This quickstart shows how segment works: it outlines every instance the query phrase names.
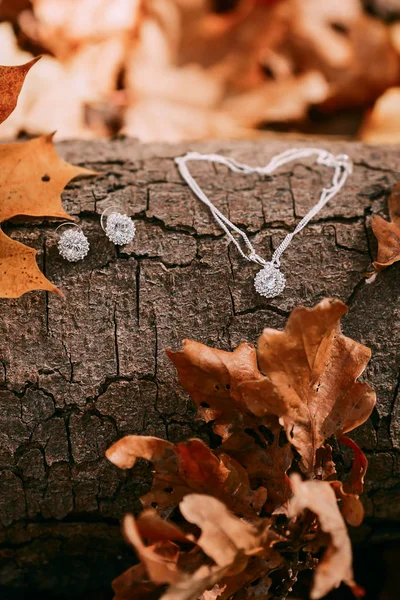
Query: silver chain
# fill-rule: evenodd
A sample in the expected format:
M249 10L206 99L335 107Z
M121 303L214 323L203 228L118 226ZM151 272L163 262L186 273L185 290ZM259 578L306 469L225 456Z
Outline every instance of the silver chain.
M352 171L352 161L346 154L334 155L326 150L315 148L302 148L300 149L290 149L272 158L268 164L263 167L253 167L224 156L217 154L203 154L195 152L189 152L183 156L175 158L180 174L197 197L210 209L213 216L216 221L235 245L242 257L249 261L265 266L267 262L257 254L246 233L236 226L222 213L215 206L206 195L190 173L187 165L188 161L202 161L222 164L228 167L231 171L241 174L249 174L256 173L262 175L269 175L282 166L297 159L317 156L316 164L327 166L334 169L331 187L322 189L319 200L301 220L292 232L287 235L273 254L271 261L278 269L280 265L280 258L291 242L294 236L302 230L326 204L333 197L341 190ZM246 254L243 250L238 240L233 236L232 231L237 232L250 252Z

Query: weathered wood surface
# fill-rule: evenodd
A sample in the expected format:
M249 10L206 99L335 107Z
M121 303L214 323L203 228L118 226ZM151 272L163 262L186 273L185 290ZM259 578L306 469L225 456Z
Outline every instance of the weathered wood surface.
M291 309L300 303L311 307L324 296L341 298L352 307L344 322L345 333L370 346L374 354L366 376L378 392L378 403L371 420L354 435L370 459L365 502L368 520L362 535L378 535L389 521L391 536L400 530L400 409L398 386L400 339L399 312L400 264L387 270L371 285L365 285L363 276L376 250L370 227L371 213L385 214L387 194L400 176L399 149L340 143L317 143L331 151L348 153L355 161L355 170L346 187L294 241L282 260L289 284L282 297L266 302L253 290L254 265L246 263L227 242L205 208L191 194L178 175L172 158L186 151L187 146L144 146L131 139L109 142L75 142L59 144L60 153L69 161L100 171L100 178L73 183L64 193L65 208L79 217L92 245L88 258L79 264L66 263L57 255L55 223L41 222L8 225L5 230L15 238L39 249L39 262L48 277L65 292L65 300L38 291L14 301L1 301L0 361L0 586L25 586L73 593L103 587L130 562L131 551L123 546L117 521L125 511L138 509L138 497L148 489L149 473L142 464L126 475L104 460L104 450L116 439L127 433L159 435L174 441L195 435L205 437L208 432L195 422L191 402L177 386L174 370L163 352L168 345L177 348L186 336L219 348L232 349L243 339L255 341L264 326L282 327ZM193 171L221 209L250 234L259 252L265 257L315 201L324 181L330 181L331 171L306 163L286 167L272 179L228 173L225 168L193 162ZM118 252L102 233L98 215L112 203L122 207L137 220L137 239ZM289 142L216 142L190 145L190 149L224 152L249 163L263 164L274 154L289 147Z

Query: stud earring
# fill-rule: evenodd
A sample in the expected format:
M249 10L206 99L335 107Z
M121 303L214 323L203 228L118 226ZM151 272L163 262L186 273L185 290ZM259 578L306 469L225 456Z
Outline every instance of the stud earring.
M136 231L136 226L130 217L125 214L120 213L113 210L107 217L106 213L114 207L109 207L102 212L100 220L101 226L107 237L116 245L126 245L134 239ZM106 223L104 227L104 220L106 217Z
M58 249L61 256L70 262L77 262L83 259L88 254L90 246L87 238L83 232L80 226L74 223L66 222L57 227L56 231L60 228L68 225L74 227L62 233L58 242Z

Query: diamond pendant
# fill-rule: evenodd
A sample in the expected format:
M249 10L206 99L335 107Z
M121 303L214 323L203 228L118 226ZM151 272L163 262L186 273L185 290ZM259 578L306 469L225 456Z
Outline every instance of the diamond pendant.
M257 292L261 295L267 298L272 298L277 296L284 290L286 283L286 279L283 273L271 262L269 262L256 274L254 281L254 285Z

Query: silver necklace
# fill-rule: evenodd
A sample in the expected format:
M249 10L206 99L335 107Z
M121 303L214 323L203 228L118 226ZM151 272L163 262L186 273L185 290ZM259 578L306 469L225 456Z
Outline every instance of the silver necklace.
M326 204L331 199L341 190L352 171L352 160L345 154L335 155L325 150L316 148L302 148L298 149L290 149L276 156L265 167L253 167L239 162L234 159L217 154L203 154L195 152L189 152L183 156L174 158L182 177L194 193L210 210L214 218L229 238L235 245L242 257L263 267L255 276L254 285L257 292L268 299L277 296L284 290L286 283L285 275L280 269L280 258L290 244L292 240ZM283 165L300 158L316 156L316 163L334 169L331 187L322 189L318 202L312 208L301 220L292 232L287 235L275 251L270 261L265 260L257 254L246 233L236 226L222 213L212 203L192 176L186 164L191 161L201 161L218 163L226 166L235 173L244 174L256 173L262 175L270 174ZM232 232L234 232L239 236L239 240L235 238ZM240 237L245 248L242 248Z

